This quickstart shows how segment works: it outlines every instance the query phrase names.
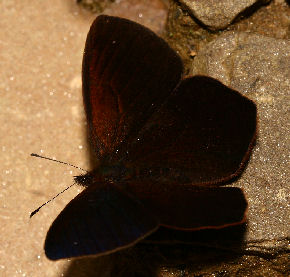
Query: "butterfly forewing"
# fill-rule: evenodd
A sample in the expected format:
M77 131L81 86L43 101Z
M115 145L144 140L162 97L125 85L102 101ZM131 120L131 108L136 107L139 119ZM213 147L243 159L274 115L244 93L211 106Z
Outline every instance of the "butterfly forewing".
M139 133L137 138L128 147L127 161L140 169L140 172L146 172L154 180L180 181L180 184L189 182L194 185L219 183L236 176L247 159L254 142L256 129L256 108L254 103L239 93L227 87L218 81L208 77L196 76L183 81L175 92L167 99L162 107L149 118Z
M115 159L115 155L119 157L126 151L127 145L136 135L149 116L160 106L177 85L182 75L182 62L173 50L160 38L147 28L128 20L105 16L99 16L92 25L87 38L83 61L83 96L93 145L99 158L107 158L111 161Z

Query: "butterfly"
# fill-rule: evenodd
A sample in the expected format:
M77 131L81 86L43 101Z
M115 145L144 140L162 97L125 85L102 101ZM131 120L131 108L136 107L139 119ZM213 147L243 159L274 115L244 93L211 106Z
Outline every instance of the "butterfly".
M47 257L52 260L64 258L108 254L131 246L155 231L161 226L181 230L197 230L209 228L222 228L244 222L247 202L241 188L220 186L241 174L249 157L255 141L256 133L256 106L251 100L213 78L202 76L183 78L183 65L181 59L168 45L164 40L142 25L122 18L101 15L95 19L88 34L84 51L82 75L84 105L88 124L90 141L99 162L98 166L86 174L75 177L75 181L86 188L68 203L52 224L47 234L44 248Z

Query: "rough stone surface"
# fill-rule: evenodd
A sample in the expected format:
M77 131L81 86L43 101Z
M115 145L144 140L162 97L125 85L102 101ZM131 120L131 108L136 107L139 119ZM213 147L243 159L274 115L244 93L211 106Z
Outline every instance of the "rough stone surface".
M193 16L178 2L173 1L170 5L167 26L167 40L172 47L177 51L184 61L185 71L187 74L195 56L206 44L215 39L223 32L210 32L201 26L195 21ZM261 6L250 16L245 17L240 20L235 22L227 27L226 31L254 32L265 36L269 36L275 38L280 38L289 39L290 35L290 12L289 5L283 0L276 0L265 6Z
M182 3L194 17L207 27L213 30L223 29L231 23L240 15L244 12L250 10L251 7L254 8L254 6L269 2L269 0L263 0L265 1L257 0L222 0L218 1L214 0L180 0L180 3Z
M249 202L249 208L247 240L272 240L290 236L289 227L290 203L289 199L290 191L289 187L290 179L289 157L290 151L290 115L289 110L290 94L290 45L289 40L277 39L249 33L230 32L224 34L210 43L198 53L194 60L191 73L208 75L218 79L227 85L241 92L255 102L258 107L258 117L259 121L258 140L251 159L246 170L240 179L234 184L244 188Z

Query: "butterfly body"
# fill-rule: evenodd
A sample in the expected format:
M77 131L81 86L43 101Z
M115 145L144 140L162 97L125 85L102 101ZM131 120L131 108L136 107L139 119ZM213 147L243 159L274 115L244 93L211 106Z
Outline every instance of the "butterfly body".
M160 226L183 230L197 230L209 228L220 228L243 223L246 218L247 202L241 189L220 186L240 175L248 160L255 141L256 133L256 107L253 102L236 91L229 88L213 78L198 76L182 79L183 70L180 58L162 39L146 28L129 20L107 16L99 16L92 25L87 38L83 61L83 95L91 142L99 163L98 167L87 174L75 177L76 182L87 188L67 205L53 223L48 232L45 244L46 255L53 260L62 258L92 255L104 255L130 246L152 233Z
M134 174L133 169L125 166L121 164L117 163L118 164L110 165L101 165L99 166L95 169L83 175L77 176L75 176L74 180L79 184L86 187L90 185L91 183L102 182L112 182L117 183L123 180L130 179L133 174Z

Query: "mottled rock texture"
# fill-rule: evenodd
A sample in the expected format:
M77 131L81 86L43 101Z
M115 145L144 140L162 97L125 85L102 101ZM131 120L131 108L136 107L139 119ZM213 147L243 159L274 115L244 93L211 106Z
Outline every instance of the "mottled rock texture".
M180 0L180 3L201 23L208 28L214 30L223 29L226 27L241 15L248 13L254 10L259 6L267 3L271 0L222 0L218 1L212 0Z

